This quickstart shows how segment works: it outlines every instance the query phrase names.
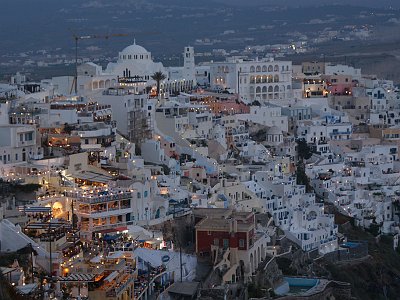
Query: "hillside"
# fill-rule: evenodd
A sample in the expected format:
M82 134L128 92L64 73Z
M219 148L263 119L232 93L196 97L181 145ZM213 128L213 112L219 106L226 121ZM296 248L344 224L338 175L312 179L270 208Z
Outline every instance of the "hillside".
M352 283L352 292L356 299L364 300L395 299L399 299L400 291L400 255L398 251L394 251L392 247L392 238L387 236L382 236L379 241L371 234L355 227L351 227L341 231L351 240L368 240L370 258L358 263L343 263L334 265L330 264L325 266L330 273L333 279L341 281Z

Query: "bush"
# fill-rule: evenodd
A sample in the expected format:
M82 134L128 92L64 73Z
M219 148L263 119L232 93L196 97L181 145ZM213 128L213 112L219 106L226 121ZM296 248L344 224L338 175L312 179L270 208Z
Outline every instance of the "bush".
M163 164L162 166L164 174L165 175L169 175L170 173L170 169L167 165Z
M260 286L257 285L253 283L250 283L248 286L248 297L251 298L260 298L264 297L264 293Z
M41 188L42 185L38 184L16 184L18 185L14 185L14 190L26 193L30 193L36 191Z

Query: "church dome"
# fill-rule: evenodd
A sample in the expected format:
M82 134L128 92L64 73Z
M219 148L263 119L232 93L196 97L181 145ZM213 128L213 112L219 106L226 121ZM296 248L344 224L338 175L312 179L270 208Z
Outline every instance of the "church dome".
M122 50L121 54L128 55L135 55L148 54L149 52L143 47L134 43L134 44L127 47Z

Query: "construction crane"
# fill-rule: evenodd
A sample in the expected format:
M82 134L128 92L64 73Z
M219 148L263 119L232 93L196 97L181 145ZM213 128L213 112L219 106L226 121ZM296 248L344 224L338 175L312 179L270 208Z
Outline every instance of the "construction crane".
M75 41L75 74L73 84L71 88L70 94L72 91L73 86L75 89L75 93L77 96L77 89L78 67L78 43L80 40L95 39L108 39L114 37L118 37L135 36L140 34L144 34L149 35L159 34L161 32L154 31L156 32L136 32L124 33L120 33L101 35L84 35L80 36L75 34L72 34L73 37Z
M77 87L78 69L78 43L80 40L95 39L108 39L114 37L120 37L129 36L132 34L117 33L117 34L97 35L89 35L81 36L74 34L73 33L73 37L75 41L75 74L73 84L71 87L71 93L72 91L73 86L74 87L75 93L76 96L78 91L77 92L78 85Z

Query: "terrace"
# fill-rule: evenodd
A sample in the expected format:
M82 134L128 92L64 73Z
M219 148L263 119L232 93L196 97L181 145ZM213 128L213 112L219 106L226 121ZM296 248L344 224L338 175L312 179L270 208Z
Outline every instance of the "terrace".
M72 198L79 202L83 203L92 204L100 203L109 202L120 200L130 200L133 196L133 190L105 189L92 189L85 191L86 190L76 191L68 191L64 193L66 197Z

